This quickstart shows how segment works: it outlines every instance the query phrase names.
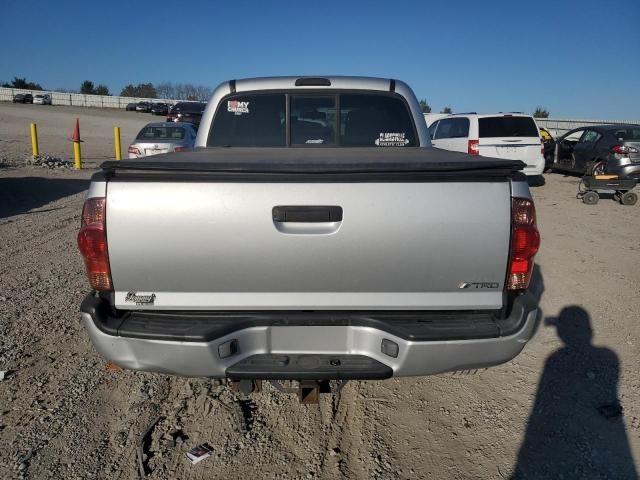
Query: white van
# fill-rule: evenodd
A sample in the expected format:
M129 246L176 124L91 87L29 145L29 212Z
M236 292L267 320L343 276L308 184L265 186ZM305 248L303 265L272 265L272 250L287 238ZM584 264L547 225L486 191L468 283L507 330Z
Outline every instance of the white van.
M433 146L437 148L461 152L488 157L521 160L527 165L522 171L529 176L537 176L542 175L545 166L544 149L537 124L532 116L520 113L504 113L490 114L463 113L449 115L433 122L428 128Z

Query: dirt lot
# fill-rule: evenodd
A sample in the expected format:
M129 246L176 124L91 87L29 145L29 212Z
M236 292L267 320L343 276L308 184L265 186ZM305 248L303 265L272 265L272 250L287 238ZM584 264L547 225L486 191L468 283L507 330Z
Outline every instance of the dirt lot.
M322 398L319 405L300 405L293 396L277 394L271 386L245 400L233 397L224 387L205 379L188 379L110 369L94 350L79 320L78 307L88 288L75 242L83 196L91 171L48 170L32 167L0 168L0 370L8 371L0 386L0 478L89 478L134 479L140 476L135 452L138 439L156 419L143 449L150 479L244 478L456 479L479 478L557 479L562 478L634 479L640 469L640 206L627 207L605 200L591 208L574 199L578 179L557 174L547 175L547 184L534 190L544 244L537 260L544 287L542 302L545 320L536 336L513 362L470 376L441 376L349 383L340 396ZM205 441L214 448L213 456L194 466L185 461L184 451ZM0 130L22 131L23 125L6 125L23 106L0 107ZM0 154L18 155L24 142L7 140L0 143ZM66 135L76 114L71 112L54 127ZM101 111L97 118L108 127L116 119ZM109 155L108 140L94 154ZM616 416L616 400L625 408L622 415ZM32 107L47 116L47 107ZM54 148L67 149L64 141Z
M105 160L114 158L114 150L113 127L120 126L123 154L126 158L126 149L142 127L147 123L155 121L163 121L165 117L148 114L109 109L21 104L14 104L3 102L0 105L0 159L5 158L11 162L22 161L26 155L31 153L31 142L29 130L29 123L37 123L40 153L50 155L69 160L73 159L73 145L70 139L77 117L80 121L82 157L88 166L95 166Z

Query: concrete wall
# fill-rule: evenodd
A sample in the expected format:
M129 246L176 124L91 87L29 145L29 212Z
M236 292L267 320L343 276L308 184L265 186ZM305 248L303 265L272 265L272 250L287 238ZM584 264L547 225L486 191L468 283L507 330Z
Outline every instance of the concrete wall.
M30 93L35 96L37 94L50 94L52 97L52 105L78 106L104 108L119 108L124 109L128 103L133 103L141 101L174 103L181 100L169 99L156 99L137 97L104 96L98 95L91 95L46 91L39 91L9 88L0 87L0 101L11 101L16 93Z

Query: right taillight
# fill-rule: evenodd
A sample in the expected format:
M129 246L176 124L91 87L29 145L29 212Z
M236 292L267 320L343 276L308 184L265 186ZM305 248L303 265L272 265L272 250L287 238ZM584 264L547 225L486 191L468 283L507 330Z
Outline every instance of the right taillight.
M479 155L479 140L468 140L468 154L475 155Z
M92 288L99 291L108 291L112 290L112 283L108 257L105 222L106 204L106 198L89 198L84 204L82 214L81 228L78 234L77 240L79 249L85 262L87 277Z
M529 285L534 263L534 257L538 250L540 245L540 236L537 229L535 208L532 200L521 198L512 198L512 223L511 246L508 275L506 284L508 290L519 290L526 289Z

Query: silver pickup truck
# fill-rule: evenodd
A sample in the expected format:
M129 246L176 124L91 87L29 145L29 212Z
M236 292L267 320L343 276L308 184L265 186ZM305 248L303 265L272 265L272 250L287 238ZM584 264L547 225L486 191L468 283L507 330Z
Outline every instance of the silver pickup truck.
M93 177L83 211L78 241L93 291L82 301L81 316L95 347L104 357L122 367L187 376L226 378L246 384L264 379L321 382L432 374L492 366L515 358L533 334L540 316L536 298L528 289L539 241L535 211L521 163L431 149L426 125L413 91L400 80L350 77L304 78L286 77L227 81L216 89L204 113L193 151L160 155L137 161L106 162Z

